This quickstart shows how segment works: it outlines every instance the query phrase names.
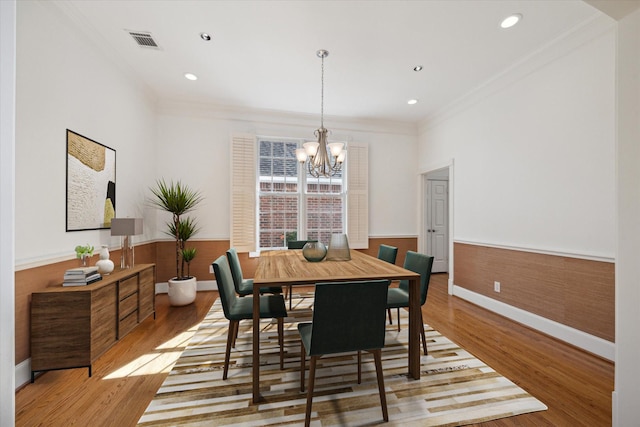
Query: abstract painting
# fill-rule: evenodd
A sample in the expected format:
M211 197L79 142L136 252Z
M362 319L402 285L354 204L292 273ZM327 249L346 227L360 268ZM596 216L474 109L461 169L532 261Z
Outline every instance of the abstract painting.
M116 151L108 147L72 131L67 128L67 171L66 194L66 231L75 231L111 228L111 219L115 216Z

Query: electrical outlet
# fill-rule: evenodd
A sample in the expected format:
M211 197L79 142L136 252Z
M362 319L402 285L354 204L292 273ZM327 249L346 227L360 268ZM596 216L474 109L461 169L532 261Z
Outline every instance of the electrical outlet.
M496 281L494 281L494 291L499 293L500 291L500 282Z
M212 275L214 273L213 266L211 263L209 266L209 271Z

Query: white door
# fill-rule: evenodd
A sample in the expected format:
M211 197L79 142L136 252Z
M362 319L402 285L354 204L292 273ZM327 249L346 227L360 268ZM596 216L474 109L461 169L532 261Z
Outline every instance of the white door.
M432 272L435 273L448 271L448 255L449 251L448 244L448 181L444 180L434 180L428 179L426 187L427 196L425 209L426 217L425 225L426 229L426 242L427 254L434 257Z

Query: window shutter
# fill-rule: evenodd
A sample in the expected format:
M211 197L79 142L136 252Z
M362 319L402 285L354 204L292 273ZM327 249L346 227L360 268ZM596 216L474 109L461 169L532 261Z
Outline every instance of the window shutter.
M347 233L350 247L356 249L365 249L369 247L368 220L368 147L366 144L354 143L349 143L346 156L347 168Z
M236 134L232 136L231 163L231 234L230 245L240 252L254 252L256 248L256 156L257 144L255 135L247 134Z

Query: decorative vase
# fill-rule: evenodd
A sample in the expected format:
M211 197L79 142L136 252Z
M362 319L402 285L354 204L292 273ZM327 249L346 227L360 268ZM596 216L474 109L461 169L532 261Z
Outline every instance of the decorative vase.
M351 259L350 252L347 235L346 234L339 234L332 234L327 253L327 260L340 261L347 261Z
M110 256L107 245L102 245L102 248L99 254L99 261L96 262L96 266L98 267L98 273L106 275L110 273L114 270L114 263L109 258Z
M168 295L171 306L182 306L190 304L195 301L197 289L197 282L195 277L191 277L187 279L179 280L175 278L168 280Z
M322 261L325 257L327 253L327 249L325 245L318 241L313 240L307 242L302 249L302 253L305 259L310 262L318 262Z

